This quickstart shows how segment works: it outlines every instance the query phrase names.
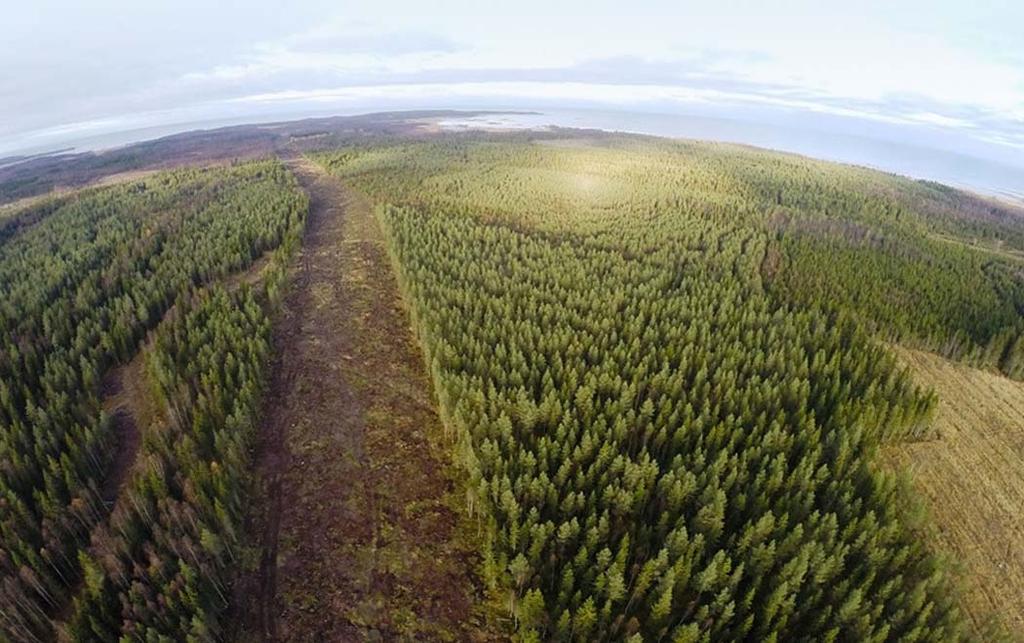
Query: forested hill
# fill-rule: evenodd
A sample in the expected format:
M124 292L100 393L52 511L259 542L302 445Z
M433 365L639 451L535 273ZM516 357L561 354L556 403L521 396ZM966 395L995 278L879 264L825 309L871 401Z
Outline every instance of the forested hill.
M878 338L923 345L1020 376L1022 226L1013 211L896 177L735 146L605 136L585 141L520 134L356 146L316 157L341 179L375 198L435 382L443 418L457 437L458 457L473 482L469 506L488 525L484 546L486 574L495 592L505 592L523 640L957 640L962 634L954 584L928 548L910 493L874 463L881 442L929 437L935 394L915 387Z
M283 261L299 241L307 205L290 174L275 160L204 170L180 170L42 202L20 214L26 221L0 241L0 632L0 641L47 641L61 631L73 641L208 639L217 632L224 588L235 566L227 563L236 554L246 490L247 452L266 359L268 320L261 304L274 300L284 278ZM137 384L164 413L142 429L141 447L103 407L108 373L142 354L150 375ZM263 257L269 262L258 290L211 294L204 289ZM149 351L143 340L152 331Z
M1019 380L1024 372L1024 210L946 187L870 170L734 145L706 143L676 143L652 138L601 136L580 143L533 136L519 133L482 143L456 137L442 143L385 145L332 157L327 162L344 165L390 201L417 203L472 212L518 224L525 220L549 231L575 230L581 218L587 223L586 243L637 236L653 247L678 240L678 219L723 223L756 236L762 256L754 264L754 247L745 252L766 288L798 305L824 307L853 314L881 337L938 352L973 365L997 369ZM570 222L562 220L571 205Z

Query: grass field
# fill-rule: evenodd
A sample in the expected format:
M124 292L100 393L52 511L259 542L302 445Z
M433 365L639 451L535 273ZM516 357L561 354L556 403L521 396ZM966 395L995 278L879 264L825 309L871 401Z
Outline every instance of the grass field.
M964 607L977 635L986 639L993 635L993 616L1000 613L1003 625L1019 637L1024 636L1024 384L990 373L960 365L929 353L896 348L899 357L909 365L917 382L934 387L940 397L936 418L938 440L901 444L888 454L910 472L913 482L935 518L937 540L941 548L964 567Z

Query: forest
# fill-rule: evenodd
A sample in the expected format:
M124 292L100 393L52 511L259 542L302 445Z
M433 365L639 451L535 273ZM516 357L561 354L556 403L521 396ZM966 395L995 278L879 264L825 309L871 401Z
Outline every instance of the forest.
M239 511L245 496L246 457L265 364L269 307L282 287L285 262L300 240L307 202L289 173L275 160L200 170L182 169L110 187L93 188L38 204L18 217L35 219L11 231L0 246L0 322L4 345L0 360L0 626L6 638L17 641L50 640L58 630L79 641L208 639L216 630L228 560L235 555ZM152 393L166 412L160 426L144 427L144 441L125 487L112 499L105 488L122 441L101 406L105 373L144 350ZM228 293L215 284L266 255L270 258L260 286Z
M604 136L586 147L561 145L557 138L509 150L504 141L530 141L532 136L524 134L473 144L473 139L421 144L385 143L323 157L328 164L351 163L348 170L394 200L500 218L514 225L527 221L551 232L577 231L586 222L586 237L643 236L648 245L681 235L676 228L653 233L651 226L671 226L678 218L726 221L766 243L758 277L767 288L786 301L850 312L879 336L930 350L978 366L996 368L1016 379L1024 378L1024 233L1019 210L939 185L860 168L735 145L668 141L656 138ZM676 218L659 216L669 210Z
M900 481L874 462L881 443L928 438L935 394L915 386L879 339L921 346L1020 378L1022 266L993 249L1022 249L1021 221L982 201L952 204L936 187L874 172L733 146L609 137L585 143L512 135L370 145L315 156L340 179L374 197L435 387L443 420L453 435L458 461L471 480L466 504L487 527L483 551L486 581L512 612L520 640L955 640L964 635L953 579L925 542L915 500ZM967 205L985 216L965 216Z
M454 490L473 534L474 577L517 641L956 641L973 636L960 604L958 573L927 537L934 525L901 472L879 464L887 446L936 439L937 394L917 383L898 356L924 350L1005 377L1024 380L1024 215L1010 207L932 183L741 146L565 131L411 136L405 131L326 138L298 164L271 159L172 170L38 198L0 217L0 641L231 641L235 585L262 553L248 530L259 494L255 463L275 351L274 326L294 274L308 281L310 262L347 260L355 272L347 290L310 282L305 300L346 324L373 324L372 315L333 315L391 278L398 314L409 321L425 371L423 400L359 367L358 356L395 347L336 345L363 387L387 386L445 432L444 455L458 475L430 479ZM142 404L137 441L110 410L111 376L131 368ZM385 407L353 410L346 426L390 421ZM457 529L457 511L430 505L436 522ZM320 398L304 384L286 405L315 405ZM363 204L367 220L323 223ZM304 239L324 232L317 252L298 255ZM383 513L417 509L375 506L378 496L359 504ZM289 311L301 336L304 311ZM308 181L336 181L335 191Z

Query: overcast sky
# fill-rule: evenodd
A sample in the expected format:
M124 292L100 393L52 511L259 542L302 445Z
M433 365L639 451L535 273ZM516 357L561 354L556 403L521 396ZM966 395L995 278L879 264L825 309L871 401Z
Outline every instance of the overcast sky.
M373 108L563 104L688 113L746 115L829 124L838 122L884 136L935 142L1010 161L1024 157L1024 3L1019 0L930 0L768 2L598 1L518 0L493 9L478 0L432 1L376 0L372 2L236 0L33 0L5 3L0 32L0 152L56 144L81 136L156 124L285 113L312 106L343 111Z

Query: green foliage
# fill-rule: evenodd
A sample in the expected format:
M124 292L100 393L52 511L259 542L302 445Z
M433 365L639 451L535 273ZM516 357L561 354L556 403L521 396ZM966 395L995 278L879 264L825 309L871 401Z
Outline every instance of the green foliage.
M781 288L765 287L762 269L772 250L779 251L755 182L741 170L755 171L763 156L718 146L617 143L585 148L459 140L344 151L320 159L335 172L385 203L379 212L436 386L442 415L458 439L457 451L473 485L471 504L490 528L483 553L491 583L508 589L525 636L569 640L956 640L961 629L944 574L899 510L901 488L871 465L880 441L918 435L934 405L934 395L916 389L887 353L842 306L803 301ZM824 197L799 206L811 209L833 201Z
M143 465L137 470L127 491L132 502L120 503L102 530L93 536L92 554L85 569L102 568L107 580L101 588L90 582L76 599L69 627L75 641L103 641L111 631L128 640L217 640L219 614L226 607L228 582L240 547L251 449L269 350L269 319L251 290L246 287L232 295L220 288L200 295L180 298L169 318L158 327L146 366L170 410L168 423L150 428L141 456Z
M741 253L741 266L727 256L720 269L754 270L781 299L803 306L821 306L850 312L886 337L1019 377L1024 319L1024 211L929 183L912 181L874 171L729 145L608 137L589 147L558 140L509 145L526 134L481 142L471 137L416 144L393 144L320 155L321 162L382 199L531 228L551 234L582 234L586 242L638 253L684 241L677 253L697 252L697 262L719 252ZM722 240L736 236L745 239L746 247Z
M307 203L292 178L278 162L268 161L215 169L168 172L125 185L88 190L40 205L45 211L0 241L0 533L0 631L18 641L51 637L50 616L68 601L82 571L77 554L86 545L95 526L106 518L110 508L100 492L115 453L116 439L100 409L101 382L108 367L131 358L144 334L155 326L177 298L206 283L243 268L266 251L297 242L296 229L301 229ZM158 475L151 480L152 489L161 489L166 482ZM282 270L271 270L279 285ZM88 586L97 585L93 573Z
M799 232L787 231L780 240L788 262L774 285L786 296L803 303L825 302L857 312L889 339L932 350L976 366L999 368L1010 377L1020 377L1010 364L1021 355L1011 344L1024 335L1024 264L1016 267L971 248L945 241L914 238L896 241L879 237L870 246L837 237L810 238Z

